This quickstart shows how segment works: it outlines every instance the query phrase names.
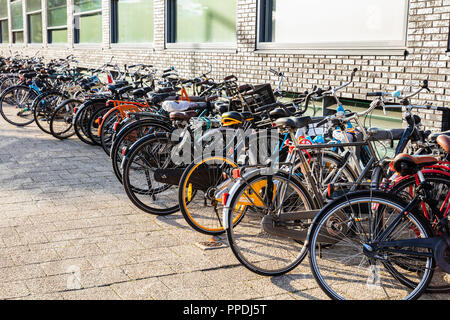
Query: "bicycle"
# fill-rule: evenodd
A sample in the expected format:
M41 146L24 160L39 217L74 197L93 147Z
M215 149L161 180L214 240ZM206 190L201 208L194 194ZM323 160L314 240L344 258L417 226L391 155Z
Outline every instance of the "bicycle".
M430 192L434 189L423 173L425 167L438 163L438 159L428 156L412 156L401 153L390 165L402 176L414 175L419 182L416 196L408 202L394 194L373 190L347 194L325 206L312 223L308 238L308 247L310 254L310 264L313 275L324 292L333 299L416 299L426 290L432 279L436 264L445 272L450 273L450 247L448 214L450 210L450 178L447 176L447 189L443 192L444 202L440 205ZM450 138L442 138L442 144L446 152L450 152ZM419 208L423 202L428 206L428 221Z

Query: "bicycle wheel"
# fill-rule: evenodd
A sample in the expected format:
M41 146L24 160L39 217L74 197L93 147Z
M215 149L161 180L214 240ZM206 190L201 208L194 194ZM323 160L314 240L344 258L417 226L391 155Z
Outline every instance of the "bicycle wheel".
M78 110L75 116L74 123L74 129L76 134L80 140L87 144L92 145L100 145L92 140L89 135L89 129L90 121L95 111L101 108L105 107L106 100L99 100L101 101L95 100L97 101L88 101L83 104Z
M26 126L30 124L34 121L33 112L33 102L38 94L35 90L30 87L21 85L17 85L4 90L0 97L0 113L5 120L10 123L17 126Z
M121 166L123 158L123 154L122 153L127 151L136 141L143 137L147 135L156 133L161 132L168 132L172 131L172 127L162 122L158 122L151 120L139 120L129 124L125 127L120 130L115 139L112 145L111 150L111 158L113 170L120 183L122 183L122 168Z
M56 138L62 140L68 138L76 134L75 133L73 124L74 108L82 104L82 102L77 100L70 99L65 101L58 106L53 114L51 118L50 125L50 131L52 135Z
M308 253L304 244L311 217L307 216L306 212L310 212L313 208L313 203L308 192L299 181L294 178L289 179L286 174L280 172L274 175L257 175L243 183L231 196L228 216L224 218L228 220L227 236L229 244L235 256L246 268L260 275L271 276L281 275L290 271L300 264ZM295 220L284 221L283 216L299 212L306 213L297 215ZM289 237L284 234L294 233L299 236ZM272 229L266 227L268 222Z
M94 144L84 132L82 128L86 121L85 119L86 117L85 116L88 112L88 108L84 105L83 105L76 109L78 109L75 114L74 119L74 130L77 137L83 142L89 145L94 145Z
M109 112L111 109L110 107L103 105L103 106L99 108L94 111L93 112L89 118L89 122L86 128L87 130L87 134L90 140L95 144L101 146L101 138L98 132L99 127L103 120L102 120L105 114Z
M117 111L113 111L112 113L108 115L105 119L103 119L100 136L99 138L103 149L108 156L110 156L110 151L112 143L112 138L114 134L114 125L116 122L120 122L122 119L121 113Z
M216 195L219 191L224 189L232 183L232 181L223 177L222 173L232 168L238 167L233 161L223 157L218 156L195 161L186 168L181 179L178 194L180 209L187 223L195 230L201 233L211 235L216 235L224 233L225 229L222 224L222 212L223 210L222 199L217 199Z
M432 187L430 190L431 198L436 200L437 207L440 208L444 203L448 194L450 193L450 182L449 175L444 172L442 173L435 172L427 173L425 169L423 173L426 180ZM415 176L409 176L397 182L390 190L391 193L399 196L403 199L408 202L416 195L417 185ZM434 272L433 277L425 292L434 293L446 293L450 292L450 275L444 272L438 267ZM426 206L421 208L424 215L432 210Z
M60 92L56 91L52 91L50 92L46 92L41 94L34 100L33 105L33 112L34 120L38 127L44 132L51 135L50 126L51 117L55 111L56 107L63 101L69 98L68 96Z
M174 213L179 210L178 199L177 195L179 179L185 169L176 165L172 162L171 152L176 143L171 141L170 134L159 133L144 138L138 141L134 144L126 155L123 165L123 185L127 195L134 205L140 209L148 213L158 215L166 215ZM165 181L168 177L171 181Z
M310 264L313 275L322 289L330 298L338 300L357 300L416 299L422 294L431 280L435 263L433 257L417 256L412 253L425 254L431 251L427 249L410 248L400 251L396 249L380 251L373 249L374 245L371 241L383 232L403 210L408 205L402 199L394 195L376 191L362 191L346 195L332 202L323 209L312 226L308 240L310 253ZM387 240L392 241L406 239L427 238L433 235L429 225L422 217L415 213L408 212L389 235ZM411 289L411 283L417 284Z
M14 75L10 74L11 75L6 75L0 78L0 94L5 90L10 87L14 86L19 85L20 81L20 77L18 75Z

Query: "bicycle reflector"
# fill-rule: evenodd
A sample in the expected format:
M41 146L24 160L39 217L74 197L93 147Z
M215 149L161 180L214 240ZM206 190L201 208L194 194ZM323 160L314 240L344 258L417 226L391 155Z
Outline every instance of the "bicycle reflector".
M327 189L327 195L329 199L332 199L332 197L334 190L334 185L332 184L328 184Z
M125 156L128 150L129 149L125 146L123 147L122 148L122 153L121 151L123 157L124 156Z
M233 169L232 172L233 178L236 179L241 178L240 169Z
M116 133L119 124L120 123L116 122L114 124L114 130Z
M73 114L76 114L78 110L78 109L76 106L73 111Z
M222 197L222 204L225 206L227 202L229 195L229 193L224 193Z

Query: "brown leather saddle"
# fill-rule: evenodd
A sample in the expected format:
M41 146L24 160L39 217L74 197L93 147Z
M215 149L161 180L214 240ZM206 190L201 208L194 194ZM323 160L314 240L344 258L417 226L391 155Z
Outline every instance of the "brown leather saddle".
M192 118L197 116L199 114L195 111L181 111L177 112L171 112L169 115L170 120L175 121L188 121Z

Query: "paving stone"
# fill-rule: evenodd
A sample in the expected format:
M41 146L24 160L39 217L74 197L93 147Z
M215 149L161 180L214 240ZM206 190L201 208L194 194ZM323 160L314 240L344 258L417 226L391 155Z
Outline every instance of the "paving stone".
M100 287L98 288L93 288L78 290L68 291L61 294L64 300L118 300L121 298L109 287Z
M12 282L0 283L0 299L7 299L21 297L25 297L29 295L30 293L25 283L21 281L16 281L18 282Z
M116 284L111 285L111 287L122 299L133 300L159 300L166 296L171 291L159 279L155 278L149 278L151 279L146 279Z

